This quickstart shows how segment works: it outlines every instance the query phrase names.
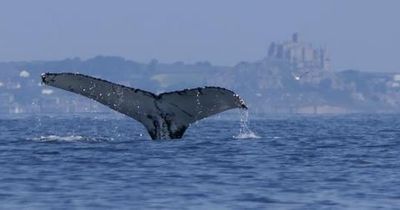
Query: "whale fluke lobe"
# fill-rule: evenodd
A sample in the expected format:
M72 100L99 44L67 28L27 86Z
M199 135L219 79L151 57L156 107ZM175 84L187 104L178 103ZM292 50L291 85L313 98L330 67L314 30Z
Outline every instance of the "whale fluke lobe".
M204 87L163 93L158 95L150 92L125 86L100 79L81 74L69 73L44 73L42 76L42 82L47 85L62 89L82 95L97 101L105 105L138 121L144 125L152 139L174 139L181 138L188 127L192 123L215 114L234 108L240 108L247 109L243 100L236 94L228 89L217 87Z

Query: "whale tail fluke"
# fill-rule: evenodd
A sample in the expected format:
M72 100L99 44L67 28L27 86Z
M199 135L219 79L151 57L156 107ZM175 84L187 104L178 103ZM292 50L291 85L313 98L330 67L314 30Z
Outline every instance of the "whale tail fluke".
M62 89L82 95L97 101L110 108L126 115L138 121L144 125L152 139L160 139L169 138L174 139L181 138L188 127L192 123L215 114L234 108L240 108L247 109L243 100L236 94L228 89L217 87L208 87L189 89L178 91L168 92L157 95L150 92L125 86L85 75L72 73L46 73L42 75L42 82L47 85Z

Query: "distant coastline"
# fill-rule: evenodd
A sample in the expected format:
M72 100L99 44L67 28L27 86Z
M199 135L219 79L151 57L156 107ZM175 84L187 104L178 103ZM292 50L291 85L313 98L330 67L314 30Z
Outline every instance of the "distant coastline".
M0 114L45 113L70 113L101 112L108 111L102 105L79 96L40 85L40 74L44 72L79 72L158 93L166 91L201 86L220 86L235 90L246 100L252 112L261 113L305 113L314 114L337 113L367 113L400 112L400 74L392 73L365 72L356 70L350 70L336 71L331 69L332 61L326 48L314 48L311 43L304 42L295 32L290 40L280 43L271 43L263 58L253 62L241 62L234 66L216 66L206 61L189 64L182 62L177 62L169 64L161 63L154 59L148 63L141 63L114 56L99 56L85 60L75 58L56 61L8 62L0 62Z

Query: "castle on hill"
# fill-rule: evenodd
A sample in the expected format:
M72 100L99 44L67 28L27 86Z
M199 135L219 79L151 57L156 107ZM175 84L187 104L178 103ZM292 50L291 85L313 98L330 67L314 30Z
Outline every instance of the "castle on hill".
M288 62L294 66L297 70L302 71L312 71L319 70L330 71L330 58L326 48L314 48L310 43L306 43L300 40L298 33L293 33L291 41L286 41L282 43L278 43L272 42L269 47L268 52L268 59L279 60L283 61Z

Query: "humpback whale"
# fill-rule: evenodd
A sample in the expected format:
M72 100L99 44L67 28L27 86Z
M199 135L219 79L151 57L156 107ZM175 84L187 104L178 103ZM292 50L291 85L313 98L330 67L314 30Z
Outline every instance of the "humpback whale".
M144 90L133 88L85 75L76 73L42 73L41 78L44 84L79 94L94 100L110 108L126 115L138 121L144 125L152 139L176 139L181 138L190 124L207 117L227 110L236 108L247 109L247 107L242 99L232 91L221 87L203 87L163 93L158 95Z

